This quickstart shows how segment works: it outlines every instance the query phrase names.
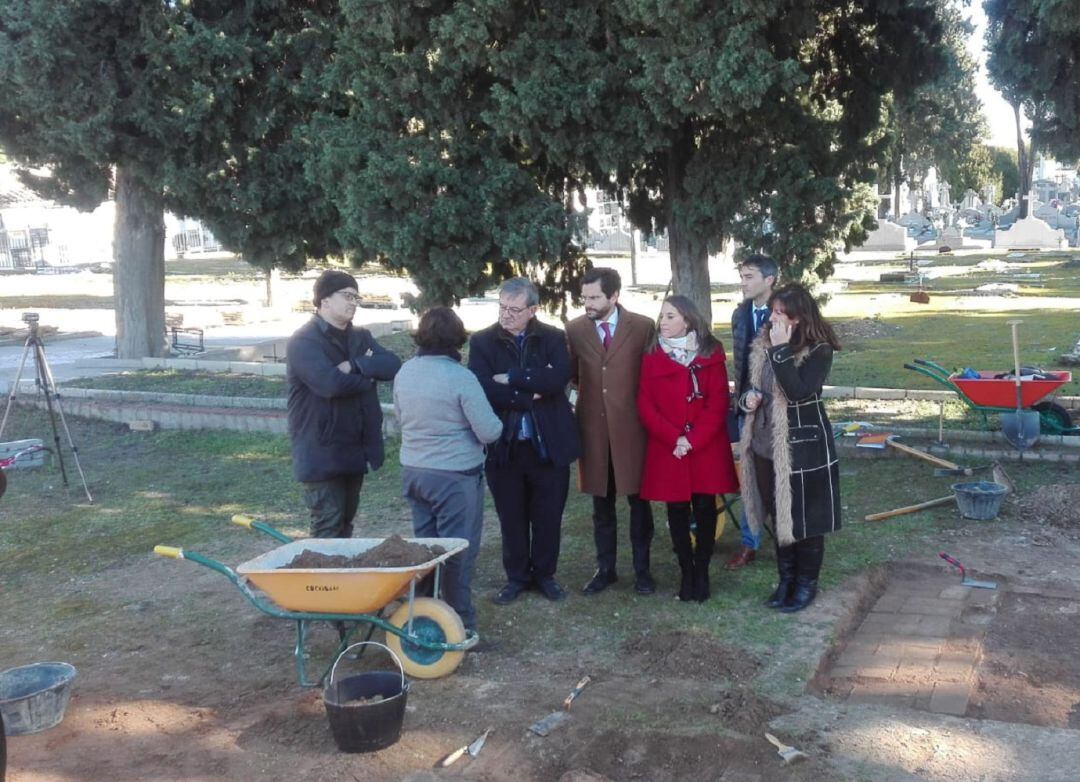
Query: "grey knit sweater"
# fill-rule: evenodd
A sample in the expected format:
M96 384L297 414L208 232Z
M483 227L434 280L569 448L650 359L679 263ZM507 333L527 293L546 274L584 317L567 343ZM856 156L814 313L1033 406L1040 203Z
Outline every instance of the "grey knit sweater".
M484 462L484 445L498 439L502 432L502 422L492 409L475 375L455 360L444 356L418 356L406 362L395 377L393 391L394 404L402 436L400 461L403 466L453 471L473 470Z

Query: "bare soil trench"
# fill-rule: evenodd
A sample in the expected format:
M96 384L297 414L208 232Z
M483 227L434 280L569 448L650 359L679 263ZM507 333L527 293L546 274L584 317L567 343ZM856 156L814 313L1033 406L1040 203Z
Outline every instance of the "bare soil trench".
M81 673L65 720L55 729L9 740L9 782L59 782L67 780L115 780L329 779L384 780L441 778L555 780L569 773L576 779L713 779L737 772L772 780L812 780L823 772L818 760L785 770L761 735L768 721L785 709L752 691L760 663L704 634L690 630L633 636L604 661L579 650L548 653L518 648L511 639L492 641L488 650L469 654L456 673L438 681L413 681L401 740L389 749L369 755L340 754L331 737L319 690L302 690L291 680L290 624L249 611L229 613L241 605L197 578L191 599L173 610L166 588L155 581L161 566L151 563L126 569L97 584L105 592L116 592L118 576L127 588L145 589L146 599L119 612L108 648L91 638L75 662ZM544 739L528 734L526 726L557 709L582 670L594 679L574 704L570 719ZM175 631L168 622L170 614L212 601L225 621L206 615L218 631L197 640ZM438 772L429 771L439 757L473 739L488 725L495 729L480 755ZM336 640L332 627L316 628L313 655L326 653ZM367 655L351 668L389 668L387 660Z
M638 604L624 582L588 603L577 593L558 606L529 593L516 605L490 612L481 650L467 653L459 670L442 680L413 681L401 741L369 756L342 754L333 742L319 692L295 684L293 625L258 612L218 575L202 568L146 557L73 578L61 570L2 596L22 616L51 616L57 621L0 625L0 659L26 661L62 658L80 670L65 721L49 731L8 741L8 782L293 780L412 780L455 779L582 782L604 780L704 780L805 782L840 779L966 779L945 754L939 772L919 778L918 769L937 760L882 754L880 739L868 735L851 705L797 692L804 669L812 673L834 633L843 636L882 584L865 574L828 588L812 609L784 624L774 646L750 651L723 643L706 631L705 622L763 621L758 599L737 602L737 609L690 614L663 593ZM967 722L990 725L1009 721L1075 729L1080 673L1072 658L1080 644L1077 601L1058 596L1080 589L1080 528L1050 499L1062 496L1061 489L1046 496L1052 519L1006 520L1000 526L960 525L948 532L949 546L978 574L995 574L989 563L1010 567L995 618L986 631ZM810 713L810 727L778 735L811 755L804 763L785 767L762 734L791 716ZM555 710L584 673L593 681L575 701L569 720L543 739L528 733L527 726ZM475 738L488 726L494 729L480 756L435 772L435 761ZM314 627L309 671L316 674L338 640L333 627ZM1000 780L1052 779L1062 760L1047 753L1043 767L1027 766L1021 775L986 776ZM938 747L958 726L935 714L897 707L894 720L939 719ZM241 538L227 562L239 562L266 549L264 540ZM390 668L384 657L367 656L348 668ZM658 550L659 578L670 589L674 576ZM1058 590L1019 592L1026 579ZM596 624L573 621L588 607ZM772 568L768 552L754 567ZM497 583L488 572L483 591Z

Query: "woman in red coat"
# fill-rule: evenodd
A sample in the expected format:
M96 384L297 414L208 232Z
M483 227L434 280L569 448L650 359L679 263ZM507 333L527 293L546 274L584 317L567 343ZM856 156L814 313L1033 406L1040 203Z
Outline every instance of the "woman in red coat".
M713 549L717 516L716 495L739 490L725 420L730 401L724 350L691 300L682 295L666 298L661 310L656 346L644 356L640 377L638 404L640 419L649 436L640 494L643 499L667 502L668 524L681 573L678 599L702 602L709 597L708 568ZM691 514L696 524L696 550L690 539Z

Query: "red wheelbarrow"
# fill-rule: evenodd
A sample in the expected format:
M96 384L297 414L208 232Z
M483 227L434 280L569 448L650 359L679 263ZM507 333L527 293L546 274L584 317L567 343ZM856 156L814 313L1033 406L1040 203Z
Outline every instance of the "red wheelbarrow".
M913 364L904 364L905 368L919 373L955 391L969 407L982 415L986 430L992 429L987 413L1009 413L1016 411L1016 389L1015 380L1011 373L1000 371L978 371L978 378L964 377L959 373L952 373L933 361L915 359ZM1021 378L1020 406L1039 413L1040 433L1051 435L1080 435L1080 427L1073 426L1069 411L1059 404L1044 398L1073 379L1069 371L1047 371L1038 373L1040 378Z

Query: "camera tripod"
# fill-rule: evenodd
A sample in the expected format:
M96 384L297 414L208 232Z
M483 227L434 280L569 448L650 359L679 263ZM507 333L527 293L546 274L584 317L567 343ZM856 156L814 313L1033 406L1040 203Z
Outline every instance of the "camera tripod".
M35 381L38 391L43 393L52 431L54 448L65 487L69 485L67 472L60 444L60 436L57 424L58 417L67 439L78 474L88 501L93 504L93 499L80 463L77 447L74 442L63 411L52 373L47 361L43 343L39 334L39 316L35 313L24 313L22 319L27 325L29 331L16 375L11 387L3 418L0 422L0 438L1 440L26 366L28 356L32 353L35 367Z

